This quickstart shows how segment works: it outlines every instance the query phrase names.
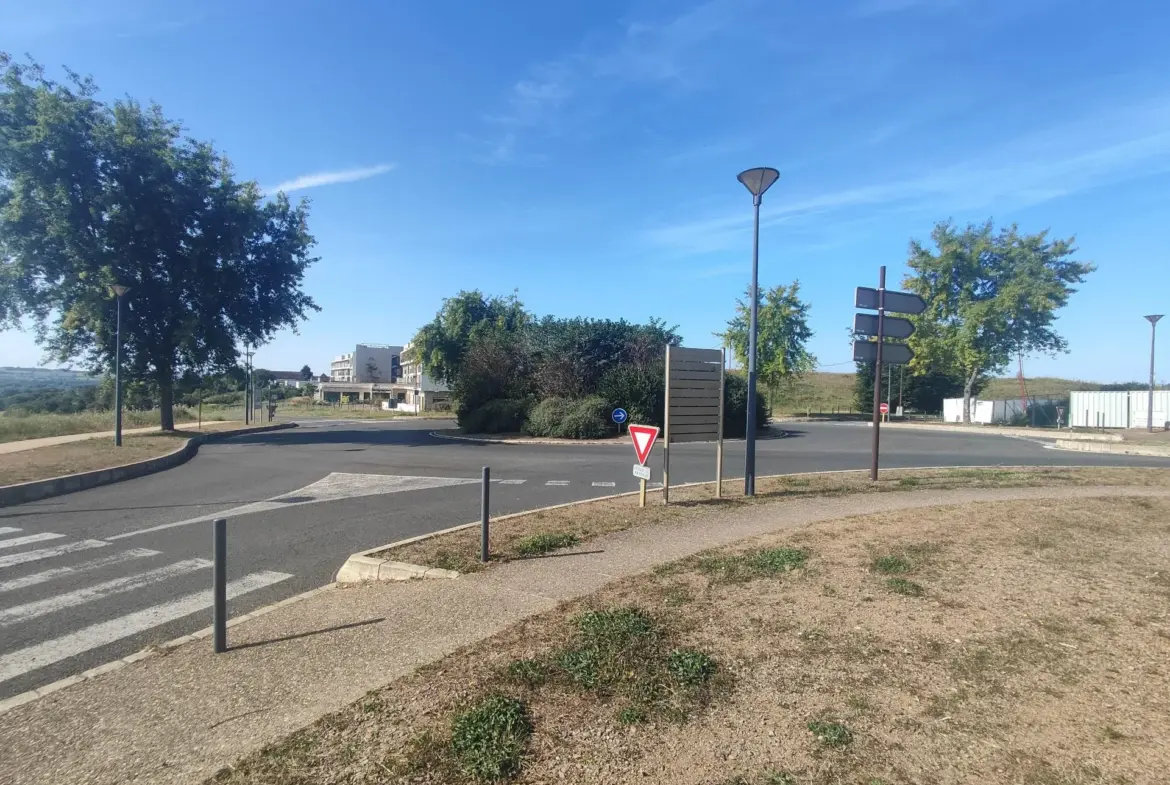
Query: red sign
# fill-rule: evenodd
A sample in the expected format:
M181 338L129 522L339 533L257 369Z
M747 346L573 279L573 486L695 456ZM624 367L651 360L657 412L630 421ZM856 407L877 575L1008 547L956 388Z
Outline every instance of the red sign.
M884 402L880 404L879 409L880 413L884 415L889 413L889 404Z
M628 431L635 450L636 456L640 464L644 465L659 434L659 427L632 424L628 426Z

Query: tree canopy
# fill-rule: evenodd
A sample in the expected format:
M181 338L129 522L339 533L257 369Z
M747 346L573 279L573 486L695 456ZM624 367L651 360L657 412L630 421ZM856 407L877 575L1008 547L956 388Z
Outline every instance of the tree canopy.
M757 357L757 377L768 387L775 388L788 379L809 372L816 367L816 359L806 348L813 334L807 323L810 306L799 298L800 282L795 280L790 286L779 285L772 288L759 290ZM737 300L735 315L728 323L726 331L717 335L733 353L738 363L746 369L748 362L751 290L749 285L743 298Z
M958 373L964 382L964 422L970 420L969 401L979 380L1002 371L1017 354L1040 353L1053 354L1067 350L1066 340L1053 329L1057 314L1094 266L1071 258L1076 252L1073 239L1049 239L1047 230L1031 235L1021 233L1015 224L996 232L991 221L958 229L950 221L937 224L932 233L933 249L911 240L907 265L911 272L903 279L903 287L926 300L927 310L915 319L916 332L908 341L915 354L911 369Z
M515 293L506 297L486 297L478 290L460 292L455 296L444 300L441 308L432 321L420 329L411 342L412 350L421 361L427 375L454 387L458 379L464 357L474 338L491 331L515 332L531 319Z
M17 327L30 317L41 343L59 362L78 357L95 371L112 367L117 309L112 286L128 286L122 313L123 372L129 379L150 381L158 390L162 427L172 429L174 380L188 370L203 371L234 367L240 342L262 343L279 329L294 326L318 306L300 289L314 243L307 226L308 202L293 206L282 192L267 202L254 181L236 181L230 163L209 144L192 139L156 105L145 107L130 98L103 104L93 81L68 71L64 82L53 81L37 63L18 64L0 52L0 326Z

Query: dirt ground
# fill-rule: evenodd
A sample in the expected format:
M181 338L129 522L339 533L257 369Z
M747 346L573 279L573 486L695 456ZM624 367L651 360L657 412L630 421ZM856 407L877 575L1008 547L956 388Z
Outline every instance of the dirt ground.
M715 499L713 484L671 489L671 506L662 507L660 490L647 493L647 508L638 509L636 496L625 496L566 506L535 513L525 513L493 520L491 530L491 556L495 562L532 554L528 546L543 539L555 544L558 538L569 537L576 543L635 526L709 513L714 508L731 509L793 497L934 489L1108 485L1170 485L1170 471L1162 469L1020 467L925 470L883 470L877 483L871 483L867 471L763 477L757 483L757 496L751 499L739 495L730 482L724 484L724 499ZM466 573L481 570L479 529L474 527L383 551L378 556Z
M117 466L163 455L181 447L186 440L202 432L226 430L243 427L242 422L218 421L205 421L201 432L192 422L183 429L171 433L159 432L124 436L122 447L115 447L112 438L106 437L71 442L8 454L0 454L0 486Z
M462 756L481 748L451 741L483 714L462 714L467 708L510 700L512 729L522 714L515 783L676 783L692 785L1025 783L1039 785L1166 782L1170 759L1170 500L1117 498L1070 502L992 503L853 518L798 529L664 567L532 620L421 670L219 773L215 783L436 783L470 781ZM714 660L713 676L689 703L678 704L678 693L639 691L640 665L591 687L565 676L578 661L564 654L584 622L612 609L634 609L653 621L652 652L695 652ZM670 712L629 713L631 695L653 695L644 706L673 702Z

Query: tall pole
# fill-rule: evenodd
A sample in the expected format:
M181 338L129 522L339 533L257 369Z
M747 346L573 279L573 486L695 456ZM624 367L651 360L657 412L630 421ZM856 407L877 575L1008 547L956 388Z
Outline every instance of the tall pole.
M116 292L116 351L115 374L115 446L122 447L122 399L120 379L120 366L121 344L120 332L122 292Z
M1149 376L1148 411L1148 432L1153 432L1154 405L1155 377L1155 349L1156 327L1157 322L1162 318L1162 315L1147 315L1145 318L1150 321L1151 325L1150 371Z
M755 496L755 452L756 430L756 388L757 376L756 359L758 324L758 264L761 194L753 194L754 214L754 230L750 322L749 330L746 434L745 496Z
M887 366L886 372L887 374L887 395L885 401L888 407L892 400L892 366ZM885 421L889 422L889 412Z
M881 265L879 275L879 297L877 342L875 363L872 422L873 431L870 480L876 482L878 478L879 458L880 410L880 389L884 336L884 312L886 267Z

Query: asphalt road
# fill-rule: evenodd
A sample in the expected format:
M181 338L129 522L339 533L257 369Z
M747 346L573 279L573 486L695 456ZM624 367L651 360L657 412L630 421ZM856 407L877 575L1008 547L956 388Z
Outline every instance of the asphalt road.
M478 519L480 467L491 466L494 515L636 489L631 446L486 445L434 438L429 432L449 421L308 421L296 429L244 436L203 446L191 462L167 472L0 511L0 698L14 695L210 624L211 518L220 513L229 517L229 579L234 596L230 611L238 614L329 582L349 553ZM1170 466L1168 459L1054 451L1035 441L991 435L889 429L883 432L883 468L1011 464ZM757 469L759 475L868 468L871 430L860 424L793 424L789 437L758 440ZM714 445L689 444L672 447L671 484L714 479ZM742 489L743 442L727 442L724 466L733 493ZM655 480L661 480L661 452L658 446L650 460Z

